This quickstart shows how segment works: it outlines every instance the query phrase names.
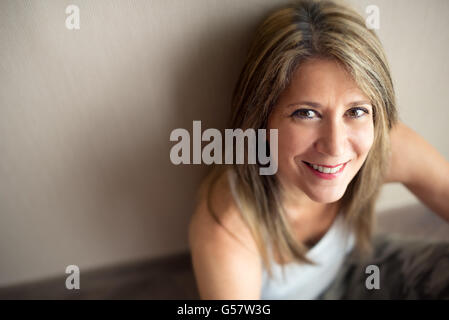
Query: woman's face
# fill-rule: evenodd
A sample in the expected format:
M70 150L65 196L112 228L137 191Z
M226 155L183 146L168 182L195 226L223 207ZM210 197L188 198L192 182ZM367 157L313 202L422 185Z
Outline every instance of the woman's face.
M362 166L373 143L374 138L373 109L369 100L358 87L349 74L338 62L332 60L318 59L313 59L305 62L294 72L290 85L281 95L268 120L268 129L278 129L278 177L288 193L298 200L307 198L320 203L331 203L341 199L348 185Z

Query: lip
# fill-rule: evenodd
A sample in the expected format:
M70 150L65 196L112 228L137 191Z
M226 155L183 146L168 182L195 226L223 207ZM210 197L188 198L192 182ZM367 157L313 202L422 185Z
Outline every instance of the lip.
M331 180L336 178L340 176L343 172L346 166L349 161L343 164L342 168L337 172L335 173L323 173L316 170L311 167L306 163L303 161L302 161L305 166L314 174L318 177L327 180ZM335 166L322 166L325 167L332 168L341 165L340 163L339 165Z
M334 168L347 163L350 161L346 161L348 162L341 163L333 166L321 164L317 164L308 162L308 163L318 165L316 166L320 166L330 168ZM304 160L303 162L305 162Z

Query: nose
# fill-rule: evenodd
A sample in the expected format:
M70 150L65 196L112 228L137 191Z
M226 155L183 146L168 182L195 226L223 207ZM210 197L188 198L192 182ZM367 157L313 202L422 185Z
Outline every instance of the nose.
M328 118L322 125L320 129L319 136L315 143L315 147L317 151L327 156L339 158L344 154L346 145L347 134L344 122L338 119L334 119Z

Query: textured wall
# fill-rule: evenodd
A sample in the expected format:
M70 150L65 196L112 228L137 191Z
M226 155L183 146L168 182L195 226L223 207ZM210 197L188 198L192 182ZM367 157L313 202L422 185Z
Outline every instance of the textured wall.
M0 287L64 273L66 265L77 264L81 270L165 255L187 250L187 222L192 211L194 190L206 169L199 166L173 166L169 159L169 134L174 128L183 127L191 130L192 120L202 120L204 127L223 127L228 114L230 97L254 29L263 15L283 1L261 0L177 0L95 0L43 0L37 1L1 0L0 8ZM401 118L427 139L449 159L449 144L447 139L449 66L447 60L449 37L449 2L444 0L353 1L362 13L367 4L377 4L381 11L381 28L379 32L390 60L397 89ZM380 204L381 208L405 205L416 201L402 186L386 186ZM65 26L65 9L71 3L80 7L80 30L69 31Z

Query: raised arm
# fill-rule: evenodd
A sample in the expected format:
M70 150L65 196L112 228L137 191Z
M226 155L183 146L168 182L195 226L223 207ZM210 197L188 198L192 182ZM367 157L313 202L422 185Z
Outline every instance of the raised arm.
M392 152L389 171L387 175L386 182L398 182L402 183L420 200L433 211L449 222L449 163L437 150L414 131L400 121L392 130L390 135Z

